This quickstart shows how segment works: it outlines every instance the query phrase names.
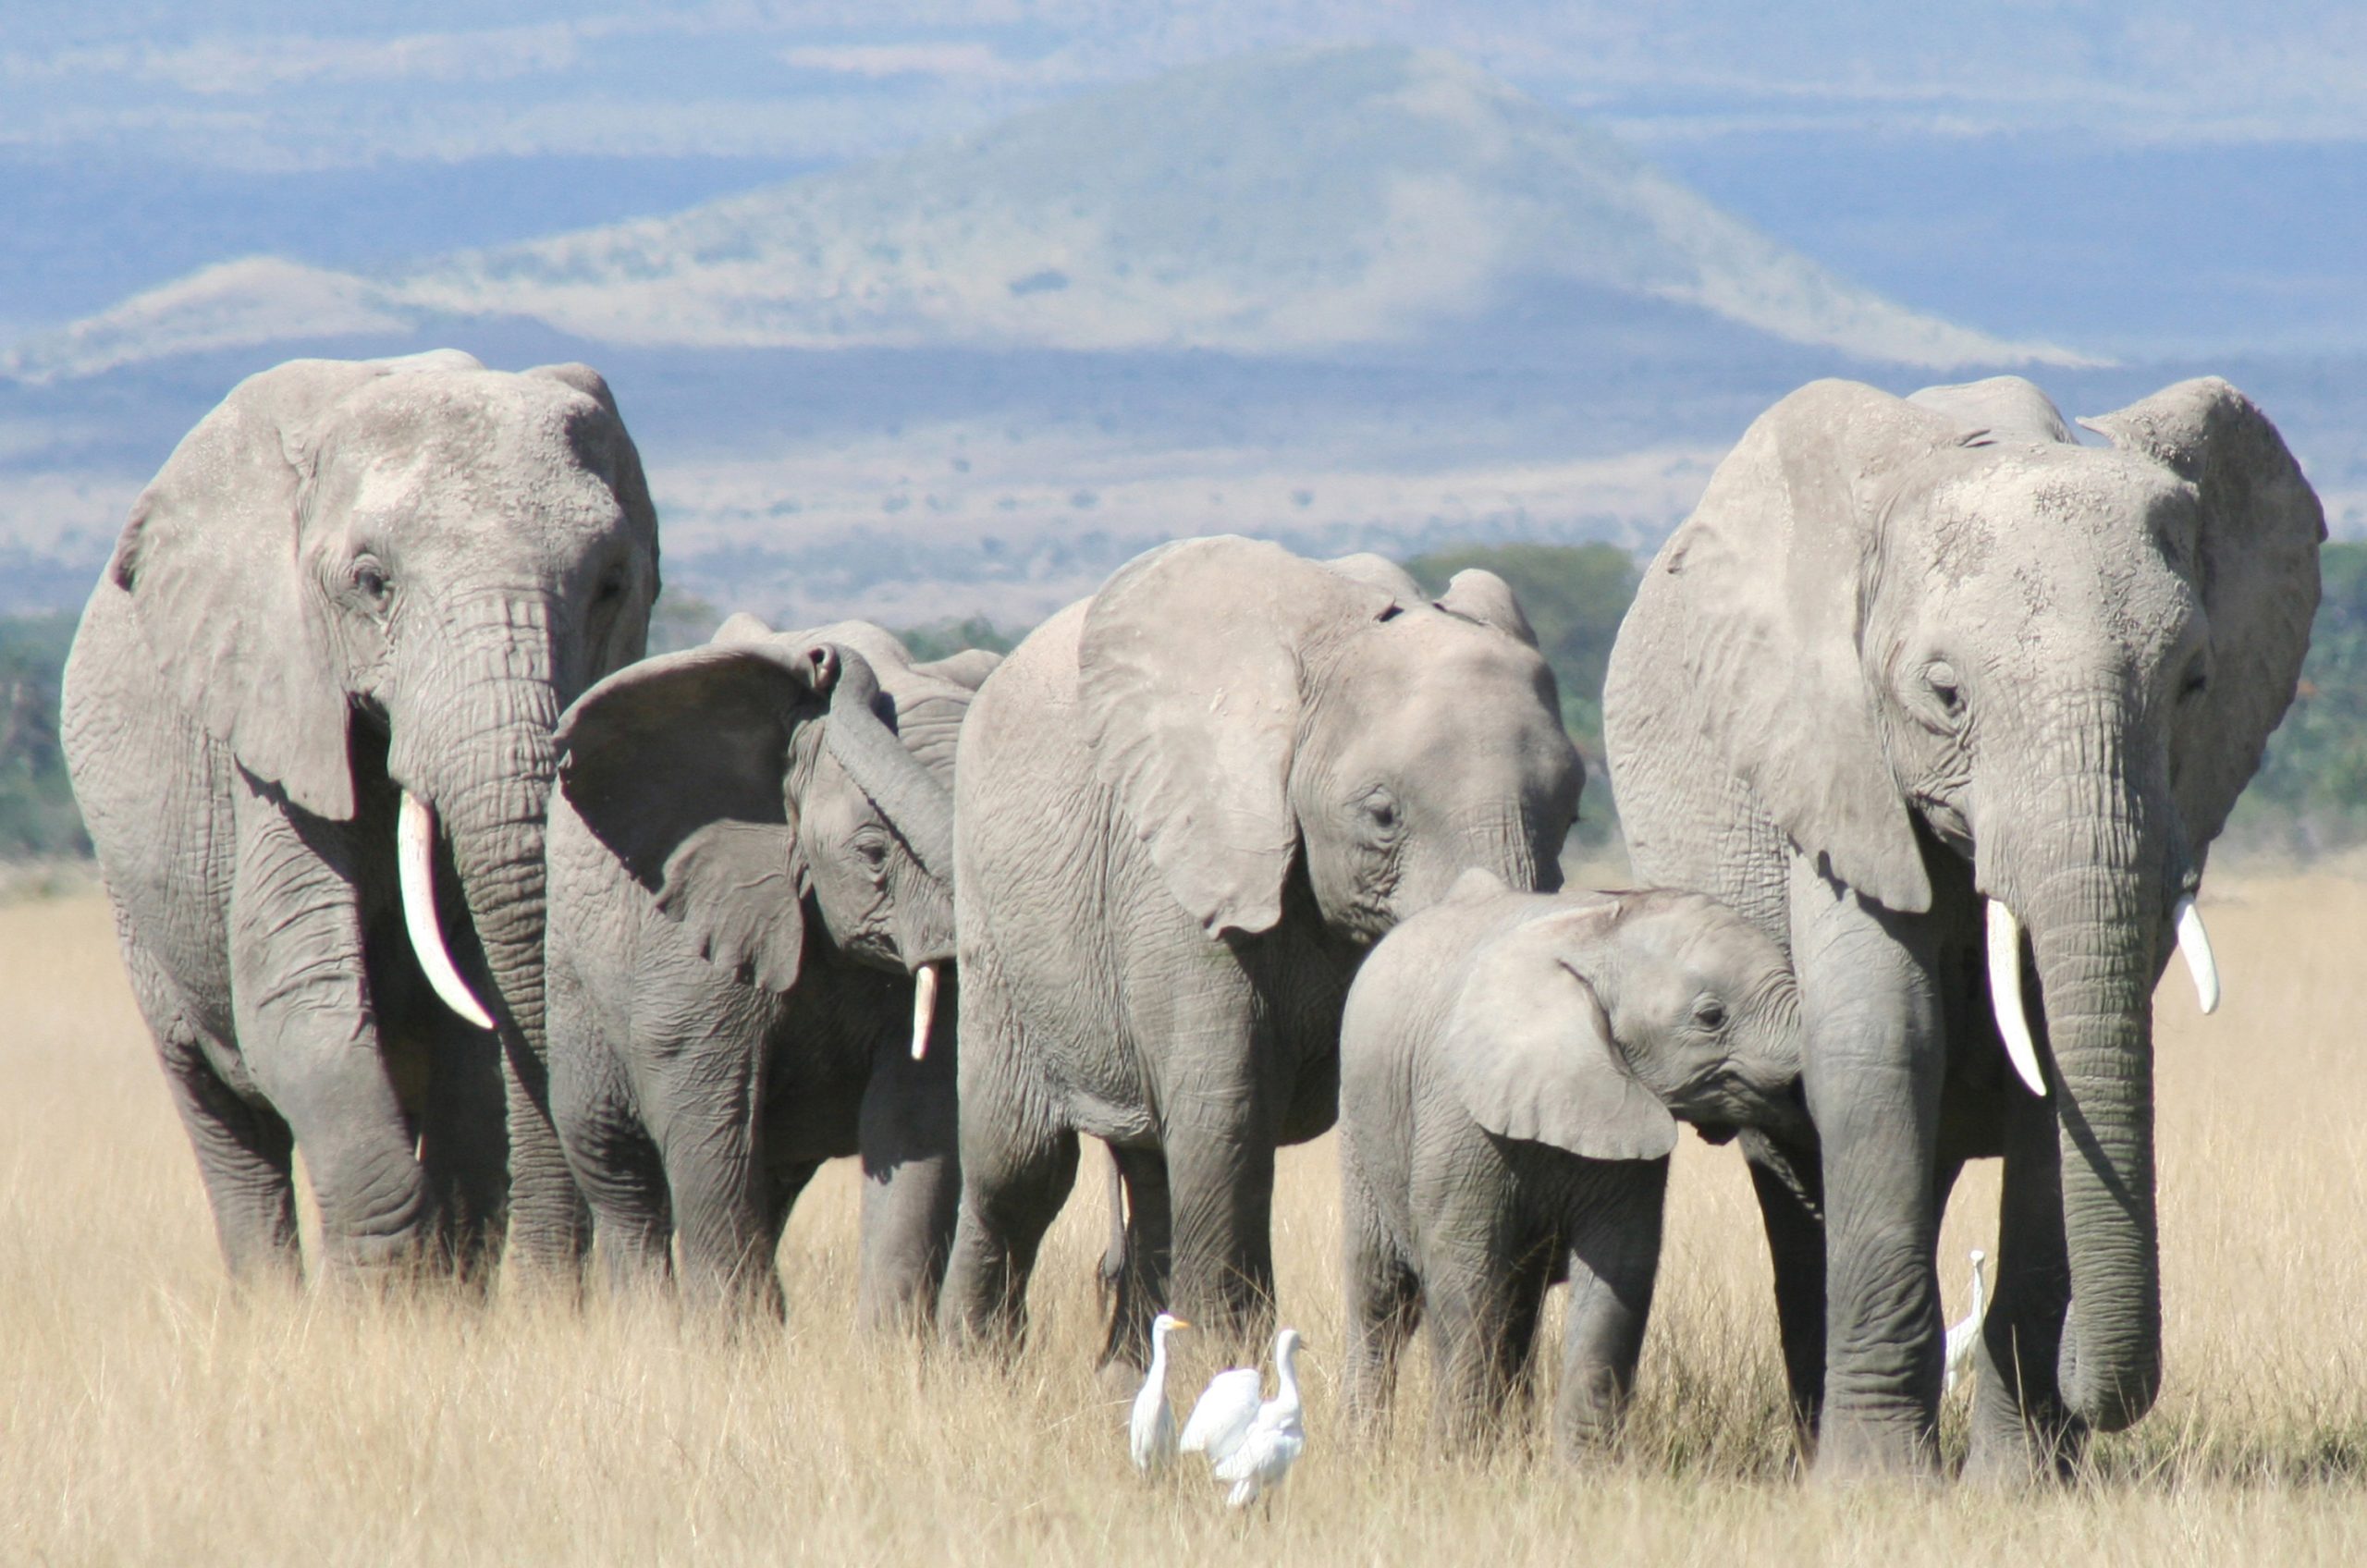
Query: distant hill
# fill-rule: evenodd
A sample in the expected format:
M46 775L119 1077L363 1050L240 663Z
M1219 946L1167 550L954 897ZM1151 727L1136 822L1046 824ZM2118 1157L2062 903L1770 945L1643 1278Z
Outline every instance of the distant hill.
M429 259L384 277L362 277L264 256L224 263L18 345L0 359L0 371L32 382L87 374L178 354L268 343L377 337L480 317L527 320L591 344L678 349L951 348L1292 355L1416 340L1466 329L1542 288L1580 291L1609 320L1636 301L1678 307L1658 320L1662 334L1715 324L1871 362L1932 367L2078 361L2067 349L1985 336L1879 297L1716 208L1600 131L1539 104L1450 55L1377 46L1258 55L1206 65L1023 114L972 138L791 180L660 217Z

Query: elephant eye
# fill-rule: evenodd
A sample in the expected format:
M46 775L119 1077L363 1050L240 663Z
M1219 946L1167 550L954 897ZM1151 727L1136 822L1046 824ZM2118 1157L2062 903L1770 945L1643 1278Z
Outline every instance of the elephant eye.
M1696 1006L1694 1012L1695 1022L1701 1029L1714 1031L1723 1028L1727 1021L1727 1012L1723 1004L1714 998L1703 998Z
M1383 837L1393 833L1399 825L1400 814L1394 797L1386 789L1377 788L1367 793L1360 802L1363 811L1374 829Z
M2198 695L2207 689L2209 682L2208 660L2199 655L2189 667L2180 685L2179 693L2181 700Z
M390 577L383 565L374 558L366 556L357 559L350 570L350 578L356 591L374 605L383 604L390 594L392 586Z
M1953 666L1944 660L1936 660L1925 668L1924 680L1927 687L1943 710L1952 717L1960 713L1963 703L1959 678Z
M875 833L866 833L856 839L853 846L854 851L870 872L876 876L884 868L888 858L888 845L884 836Z
M596 601L603 605L612 604L621 598L625 591L624 574L619 570L612 570L602 578L596 592Z

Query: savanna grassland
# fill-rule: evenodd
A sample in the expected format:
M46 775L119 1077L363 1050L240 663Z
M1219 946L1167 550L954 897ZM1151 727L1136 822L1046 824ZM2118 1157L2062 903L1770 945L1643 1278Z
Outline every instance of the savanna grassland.
M2097 1443L2088 1482L2029 1500L1952 1487L1830 1492L1797 1483L1778 1429L1779 1386L1761 1243L1738 1155L1686 1140L1678 1158L1671 1242L1636 1418L1621 1453L1576 1471L1534 1442L1466 1467L1426 1458L1413 1419L1378 1459L1339 1444L1336 1186L1329 1142L1285 1155L1276 1237L1284 1317L1308 1334L1308 1455L1266 1514L1231 1517L1203 1474L1146 1487L1125 1466L1121 1410L1095 1385L1098 1155L1045 1253L1033 1348L1006 1368L853 1336L853 1182L838 1169L809 1192L783 1248L791 1324L729 1339L625 1304L235 1292L225 1284L192 1162L117 969L104 902L88 894L0 906L0 1562L14 1563L1005 1562L1601 1563L2357 1562L2367 1558L2367 882L2216 873L2206 906L2228 988L2223 1012L2201 1020L2176 972L2158 1003L2168 1385L2157 1412L2134 1432ZM1968 1173L1942 1252L1950 1312L1961 1310L1968 1246L1990 1244L1995 1168ZM1204 1353L1184 1361L1183 1398L1209 1368Z

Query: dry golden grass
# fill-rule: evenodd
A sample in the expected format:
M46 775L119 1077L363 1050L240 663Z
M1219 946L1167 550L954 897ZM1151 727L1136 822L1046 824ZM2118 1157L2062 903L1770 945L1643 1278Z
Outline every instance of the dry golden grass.
M1376 1462L1336 1446L1336 1200L1329 1144L1286 1156L1277 1240L1285 1317L1309 1334L1310 1454L1268 1514L1229 1517L1204 1476L1147 1488L1125 1467L1121 1420L1090 1378L1099 1194L1088 1181L1046 1250L1035 1348L1011 1370L862 1341L851 1332L853 1192L843 1170L816 1183L784 1245L792 1325L718 1341L644 1308L233 1293L225 1286L192 1163L117 971L103 903L88 896L0 908L0 1562L2359 1562L2367 1550L2367 1140L2348 1114L2367 1099L2367 885L2334 878L2221 877L2209 907L2229 991L2222 1016L2199 1020L2175 974L2161 1001L2161 1133L2170 1380L2159 1410L2134 1433L2099 1443L2091 1482L2014 1501L1960 1487L1829 1492L1794 1483L1776 1430L1777 1377L1758 1226L1736 1156L1688 1141L1680 1158L1662 1292L1637 1417L1621 1455L1583 1471L1526 1448L1475 1467L1435 1464L1407 1440ZM1976 1167L1960 1189L1943 1250L1952 1310L1994 1213L1995 1170Z

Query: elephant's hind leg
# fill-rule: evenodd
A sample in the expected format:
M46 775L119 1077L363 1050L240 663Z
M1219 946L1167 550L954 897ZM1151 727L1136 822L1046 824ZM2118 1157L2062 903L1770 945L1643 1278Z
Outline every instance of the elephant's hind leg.
M1112 1145L1110 1151L1119 1171L1124 1200L1124 1240L1102 1361L1103 1368L1122 1367L1139 1375L1148 1365L1150 1321L1166 1305L1171 1268L1171 1197L1165 1159L1157 1148L1122 1148Z
M176 1023L159 1037L160 1053L174 1101L195 1150L227 1266L239 1280L276 1277L293 1283L301 1271L292 1169L293 1140L286 1122L269 1109L241 1097L216 1073L188 1025Z

